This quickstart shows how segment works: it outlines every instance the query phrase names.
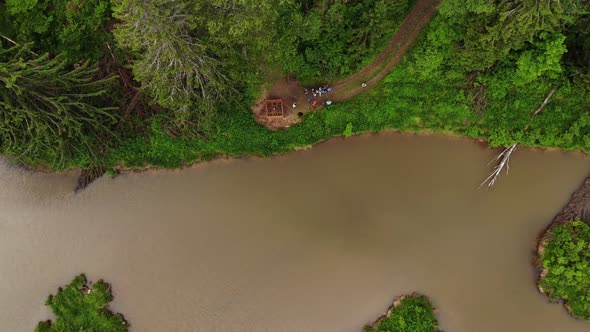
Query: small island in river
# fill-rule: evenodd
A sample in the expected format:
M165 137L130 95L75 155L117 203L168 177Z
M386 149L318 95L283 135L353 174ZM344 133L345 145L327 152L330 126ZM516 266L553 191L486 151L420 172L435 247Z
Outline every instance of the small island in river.
M401 296L395 299L393 303L388 309L386 313L371 324L366 326L363 332L439 332L439 324L435 316L435 311L429 299L425 296L414 293L413 294Z
M52 310L56 317L54 323L50 320L40 322L34 332L76 332L81 331L104 332L127 332L130 326L121 314L114 314L109 311L109 304L113 298L110 285L101 280L89 286L85 275L79 275L69 284L63 288L59 288L55 295L49 295L46 303Z

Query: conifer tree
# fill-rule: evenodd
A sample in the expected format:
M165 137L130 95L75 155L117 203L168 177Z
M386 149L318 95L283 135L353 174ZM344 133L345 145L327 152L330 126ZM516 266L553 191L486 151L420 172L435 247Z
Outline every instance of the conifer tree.
M120 46L131 51L136 58L132 66L134 76L142 84L142 88L159 104L174 113L176 126L185 131L189 129L199 131L207 127L211 122L218 102L223 99L229 89L228 81L221 71L218 61L210 55L207 47L199 37L196 27L196 9L190 2L177 0L116 0L115 15L123 21L117 27L114 33Z
M93 158L93 147L98 139L104 139L110 132L111 126L117 121L116 108L107 104L110 78L94 81L93 76L97 69L87 62L73 69L66 68L63 55L50 58L47 54L38 56L33 53L25 46L18 45L7 49L0 46L0 154L6 154L34 164L39 160L51 161L54 167L63 167L67 161L75 157L79 160Z

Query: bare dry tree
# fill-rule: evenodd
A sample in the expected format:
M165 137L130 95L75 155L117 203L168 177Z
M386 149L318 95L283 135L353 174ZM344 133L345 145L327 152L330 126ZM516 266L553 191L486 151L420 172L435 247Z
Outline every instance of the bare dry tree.
M509 162L511 155L517 148L518 144L514 144L508 148L506 148L498 155L487 164L489 165L493 163L496 163L492 171L486 179L480 184L479 188L484 187L482 186L492 187L502 172L505 167L507 174L509 170Z

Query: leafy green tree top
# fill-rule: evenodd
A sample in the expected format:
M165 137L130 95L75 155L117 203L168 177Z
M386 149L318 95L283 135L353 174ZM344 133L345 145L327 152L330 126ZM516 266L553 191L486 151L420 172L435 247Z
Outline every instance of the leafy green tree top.
M128 325L121 314L112 314L108 309L108 305L113 299L111 290L109 285L101 280L97 282L90 287L87 286L87 281L85 275L79 275L71 283L64 288L59 288L56 295L50 295L46 301L46 305L50 306L57 318L54 322L48 321L40 322L34 332L62 332L66 331L103 332L124 332L128 331Z
M105 27L106 22L111 18L110 0L6 0L6 9L3 20L7 23L0 26L0 32L14 37L15 40L21 43L32 43L32 48L40 53L48 52L54 55L64 53L64 59L68 64L81 63L88 59L93 62L99 60L105 42L109 37Z
M567 306L572 315L581 318L590 319L590 225L582 221L573 221L557 226L551 230L551 238L547 244L541 258L544 266L547 270L547 274L539 281L539 285L547 292L550 297L555 299L562 298L567 302Z
M463 38L457 49L457 54L461 60L466 70L481 70L489 68L512 51L521 49L528 43L533 43L542 32L551 33L561 31L565 26L572 25L582 15L588 12L590 6L590 2L586 0L543 1L535 0L470 0L466 1L450 0L443 2L440 8L440 12L462 31Z

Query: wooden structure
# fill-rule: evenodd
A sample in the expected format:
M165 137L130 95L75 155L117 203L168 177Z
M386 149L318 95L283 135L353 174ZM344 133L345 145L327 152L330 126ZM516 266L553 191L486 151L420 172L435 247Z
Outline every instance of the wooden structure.
M284 117L284 104L283 99L269 99L265 101L265 105L266 115L269 118L280 118Z

